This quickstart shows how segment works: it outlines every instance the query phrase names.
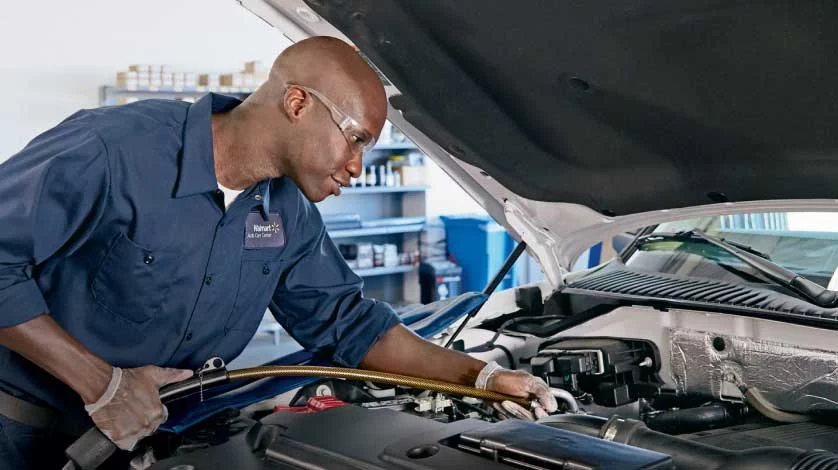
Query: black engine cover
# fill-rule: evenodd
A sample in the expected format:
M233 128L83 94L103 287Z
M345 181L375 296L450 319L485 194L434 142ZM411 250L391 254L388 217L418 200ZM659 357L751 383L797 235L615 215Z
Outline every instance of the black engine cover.
M239 470L289 468L322 469L456 469L473 468L506 470L511 468L591 470L673 469L671 458L663 454L614 443L572 432L523 421L492 423L476 420L466 420L446 424L391 410L367 410L353 406L345 406L311 414L281 412L272 414L221 444L159 461L151 469L168 470L179 465L189 465L196 469L221 468L235 468Z

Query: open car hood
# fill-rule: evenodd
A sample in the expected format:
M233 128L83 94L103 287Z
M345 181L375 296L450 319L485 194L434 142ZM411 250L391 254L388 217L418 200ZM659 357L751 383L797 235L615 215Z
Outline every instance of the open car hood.
M585 249L622 231L661 222L702 216L761 211L838 210L835 186L838 176L838 89L833 82L838 73L838 31L829 20L838 14L838 3L695 0L678 2L636 1L582 2L502 2L426 0L237 0L294 41L314 35L334 35L355 44L382 73L390 101L389 119L411 138L516 238L526 241L554 287L562 284L562 275Z

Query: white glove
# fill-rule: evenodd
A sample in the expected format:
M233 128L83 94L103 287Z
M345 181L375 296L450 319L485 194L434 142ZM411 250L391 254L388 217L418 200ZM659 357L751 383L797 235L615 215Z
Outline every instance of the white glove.
M158 391L160 386L187 379L193 375L193 371L152 366L124 369L113 367L112 378L103 395L94 403L85 405L85 409L101 432L123 450L132 450L141 439L153 433L168 417L167 409L161 402Z
M544 417L558 409L557 401L544 381L522 370L507 370L493 361L487 364L480 372L475 383L475 387L524 398L535 398L538 404L532 411L528 410L514 402L508 401L492 405L504 414L510 414L521 419L532 420Z

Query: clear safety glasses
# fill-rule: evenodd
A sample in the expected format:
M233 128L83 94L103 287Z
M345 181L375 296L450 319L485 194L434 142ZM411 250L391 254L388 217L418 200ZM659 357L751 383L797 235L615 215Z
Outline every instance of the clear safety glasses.
M297 84L289 83L288 87L296 87L306 91L318 99L330 111L332 120L338 127L348 142L353 153L357 154L361 154L371 149L375 144L375 138L366 130L361 126L359 122L347 114L320 92L311 88Z

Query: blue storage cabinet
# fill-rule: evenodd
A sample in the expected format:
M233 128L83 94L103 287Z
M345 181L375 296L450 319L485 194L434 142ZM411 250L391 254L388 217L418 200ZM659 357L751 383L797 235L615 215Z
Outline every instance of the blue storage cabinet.
M516 243L507 233L503 227L487 216L467 215L469 216L439 216L445 227L448 252L455 262L463 268L462 277L462 288L464 292L473 291L482 291L492 278L502 266L505 260L515 247ZM516 286L517 262L498 287L498 291Z

